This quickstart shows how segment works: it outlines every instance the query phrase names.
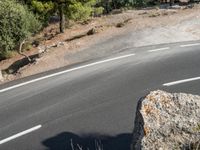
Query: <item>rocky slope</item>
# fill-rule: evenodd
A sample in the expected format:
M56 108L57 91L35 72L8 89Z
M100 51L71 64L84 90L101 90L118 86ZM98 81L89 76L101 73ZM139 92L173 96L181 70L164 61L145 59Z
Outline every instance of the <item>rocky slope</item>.
M159 91L154 91L139 101L137 109L135 122L135 126L133 134L133 139L132 150L138 149L147 150L154 150L159 149L157 150L192 149L200 149L200 96L193 95L180 93L173 93L173 94L157 90Z

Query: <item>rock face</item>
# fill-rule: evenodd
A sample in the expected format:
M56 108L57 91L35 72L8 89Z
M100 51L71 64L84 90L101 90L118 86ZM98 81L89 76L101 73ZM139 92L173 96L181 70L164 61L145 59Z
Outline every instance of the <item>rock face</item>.
M175 93L173 94L162 91L153 91L148 95L140 100L138 104L137 109L133 134L132 150L157 150L188 149L192 149L196 146L198 150L200 149L200 96L193 95L180 93L181 94Z

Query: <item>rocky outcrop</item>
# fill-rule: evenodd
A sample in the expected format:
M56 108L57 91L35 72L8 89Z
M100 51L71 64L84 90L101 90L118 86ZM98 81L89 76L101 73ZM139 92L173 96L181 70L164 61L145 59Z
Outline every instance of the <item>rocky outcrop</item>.
M140 100L138 104L137 109L133 134L132 150L155 150L190 149L196 149L194 148L200 149L200 96L193 95L180 93L181 94L175 93L173 94L158 90L152 92L148 95Z

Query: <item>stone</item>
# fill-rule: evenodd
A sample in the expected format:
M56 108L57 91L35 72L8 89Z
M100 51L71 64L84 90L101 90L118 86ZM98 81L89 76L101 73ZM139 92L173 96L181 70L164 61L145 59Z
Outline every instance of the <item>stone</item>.
M64 42L58 42L56 45L56 47L64 46Z
M90 29L87 33L87 35L92 35L96 33L96 32L95 28Z
M1 69L0 72L0 81L4 81L4 79Z
M178 150L185 149L190 149L196 146L200 146L200 96L188 94L180 93L173 93L173 94L158 90L159 91L154 91L149 94L145 97L140 99L137 106L136 115L133 134L132 150L147 150L160 149L165 150L174 149Z
M32 44L34 47L38 47L40 45L40 41L38 40L34 40L32 43Z
M125 24L124 22L120 22L116 24L117 29L118 28L120 28L126 25Z
M39 46L38 47L38 53L44 53L46 51L46 47L43 45Z

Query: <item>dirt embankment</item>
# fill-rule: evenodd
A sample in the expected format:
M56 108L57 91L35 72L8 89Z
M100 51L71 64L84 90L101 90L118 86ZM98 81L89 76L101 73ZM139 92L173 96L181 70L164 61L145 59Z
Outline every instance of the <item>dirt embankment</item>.
M92 19L91 21L80 24L76 24L71 27L62 34L58 34L58 24L51 25L35 37L39 39L46 38L46 40L40 43L39 47L35 48L25 53L29 55L34 55L43 52L41 57L37 58L36 62L17 69L14 74L8 74L4 75L4 81L0 81L1 83L31 75L49 70L61 67L78 62L96 58L100 55L103 56L104 54L113 53L116 47L124 46L120 43L125 43L126 47L137 47L147 45L194 40L200 40L200 5L196 5L191 9L161 9L139 10L130 10L119 14L115 14ZM0 62L0 69L3 70L10 68L19 62L23 57L18 55L13 58L6 60ZM103 47L100 52L98 49L90 48L94 45L100 45ZM87 34L90 29L94 29L94 33L90 34ZM124 37L117 40L111 40L117 38L115 37ZM111 41L115 41L115 43L108 43ZM43 50L48 47L50 48L47 50ZM108 45L110 44L109 48L105 46Z

